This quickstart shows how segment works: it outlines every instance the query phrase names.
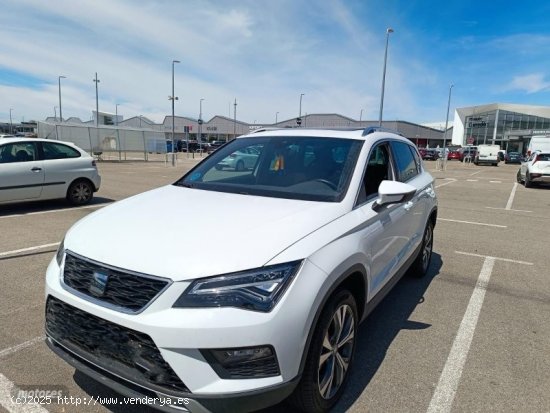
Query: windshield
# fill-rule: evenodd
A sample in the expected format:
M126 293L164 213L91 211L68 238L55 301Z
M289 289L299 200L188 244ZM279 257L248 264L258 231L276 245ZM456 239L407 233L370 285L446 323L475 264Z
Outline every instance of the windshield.
M317 201L340 202L345 195L363 142L359 140L332 138L304 137L257 137L237 139L220 148L178 181L175 185L207 190L283 198Z

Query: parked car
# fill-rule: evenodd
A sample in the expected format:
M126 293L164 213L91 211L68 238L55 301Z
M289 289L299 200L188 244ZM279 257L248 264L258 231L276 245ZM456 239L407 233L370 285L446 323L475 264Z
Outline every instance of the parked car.
M221 170L225 168L233 169L236 171L242 171L253 168L255 166L259 156L259 152L258 148L254 147L247 147L245 148L239 149L229 155L223 159L216 165L216 169Z
M550 136L532 136L527 147L527 154L528 158L532 153L539 151L545 153L550 152Z
M514 163L521 164L524 158L523 157L519 152L508 152L505 156L504 160L505 164Z
M0 141L0 204L17 202L65 198L73 205L82 205L91 201L94 192L99 191L101 180L95 161L89 154L71 143L33 138L14 138Z
M473 162L477 153L477 147L465 147L460 149L460 161L463 162Z
M499 157L500 145L492 145L488 144L486 145L480 145L477 147L477 151L474 157L474 164L478 165L481 164L490 164L494 166L498 166L499 161Z
M7 134L0 134L0 139L5 138L13 138L17 137L15 135Z
M522 163L517 175L517 180L519 183L523 182L526 188L532 187L534 185L540 183L550 183L550 151L546 153L538 152L532 153L526 162Z
M448 155L448 160L457 159L455 160L460 160L460 151L458 150L452 150L454 151L450 151Z
M285 129L266 131L238 137L203 160L175 183L118 202L84 218L69 230L46 271L45 342L54 352L78 370L131 397L156 396L168 399L192 412L220 411L247 412L273 405L290 396L290 402L310 412L327 412L344 393L357 346L362 343L359 325L405 272L421 277L429 271L438 206L432 176L424 168L417 151L410 141L396 134L371 128L353 131ZM257 168L241 174L215 168L222 160L251 148L258 152ZM183 209L191 216L209 216L208 220L173 220L167 227L165 215L156 212ZM214 258L205 245L222 245ZM166 255L176 242L179 253Z
M425 160L435 160L439 159L440 155L438 151L435 149L429 149L423 148L425 149L420 149L420 154L422 159Z
M215 141L210 142L209 152L212 152L216 150L220 147L226 143L226 141L215 140Z

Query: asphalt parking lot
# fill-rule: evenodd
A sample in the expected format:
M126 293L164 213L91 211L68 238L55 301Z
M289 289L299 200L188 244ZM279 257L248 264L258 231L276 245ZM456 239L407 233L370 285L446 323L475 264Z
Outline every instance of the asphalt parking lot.
M434 174L439 203L439 214L435 234L434 254L428 276L420 280L404 278L359 329L358 348L348 387L335 412L365 412L550 412L550 272L549 267L550 187L526 189L515 181L518 165L476 166L449 161L447 171L434 171L435 161L424 164ZM146 411L143 407L97 404L76 406L58 404L37 406L17 405L9 398L15 386L61 386L73 397L117 397L115 393L74 370L50 351L44 343L44 276L46 268L66 230L80 218L117 200L172 182L197 161L183 157L176 168L157 162L98 163L103 180L101 189L90 206L72 209L62 201L0 206L0 412L117 412ZM166 214L167 224L173 219L190 219L183 210L173 215L151 210L151 214ZM292 412L286 404L269 408L270 412Z

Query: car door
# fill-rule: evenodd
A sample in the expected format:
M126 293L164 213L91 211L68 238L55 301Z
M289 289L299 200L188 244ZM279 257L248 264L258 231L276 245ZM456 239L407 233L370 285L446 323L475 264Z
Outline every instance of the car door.
M11 142L0 146L0 202L15 201L22 201L36 199L40 197L44 181L44 176L43 161L39 160L37 147L35 142L20 142Z
M413 146L402 141L391 141L392 159L395 168L397 172L397 179L401 182L406 183L416 188L416 192L413 198L409 201L401 205L406 216L405 225L402 231L403 243L399 245L402 249L399 252L402 263L411 255L422 240L429 211L428 210L430 203L428 200L433 194L432 183L432 179L429 174L423 174L421 165L416 150Z
M407 216L402 204L395 204L373 209L374 202L378 199L378 187L383 180L394 180L396 176L391 160L389 142L381 142L373 147L369 155L363 178L363 183L356 203L363 216L364 223L361 227L361 247L369 261L365 263L370 270L370 294L374 295L390 280L397 270L400 260L400 252L405 244L404 229L407 225Z
M80 152L68 145L56 142L41 142L44 163L45 177L42 198L61 198L65 197L69 184L75 179L80 177L85 174L83 170L85 166L81 158Z

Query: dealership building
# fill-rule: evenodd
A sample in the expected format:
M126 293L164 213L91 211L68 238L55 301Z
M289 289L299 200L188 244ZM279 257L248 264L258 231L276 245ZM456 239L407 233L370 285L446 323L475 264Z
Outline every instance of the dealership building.
M531 137L536 136L550 136L550 107L500 103L482 105L455 109L455 114L452 135L452 144L461 146L487 144L496 144L506 151L516 151L521 153L525 152Z

